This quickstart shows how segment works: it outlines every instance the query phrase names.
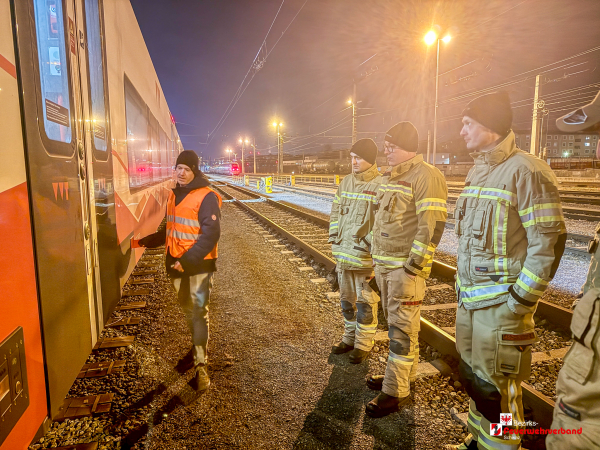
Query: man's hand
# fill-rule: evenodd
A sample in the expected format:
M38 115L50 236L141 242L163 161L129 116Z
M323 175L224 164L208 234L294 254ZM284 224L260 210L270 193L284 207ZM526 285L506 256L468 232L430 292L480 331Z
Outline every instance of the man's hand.
M180 272L184 272L184 270L179 261L177 261L170 267Z

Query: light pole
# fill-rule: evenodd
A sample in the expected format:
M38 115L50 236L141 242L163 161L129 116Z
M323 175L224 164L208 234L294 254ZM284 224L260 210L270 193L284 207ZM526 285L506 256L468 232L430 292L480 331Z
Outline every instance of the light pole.
M354 145L357 139L356 117L356 102L355 97L353 98L348 100L348 105L349 103L352 107L352 145ZM354 95L356 95L356 84L354 84Z
M427 45L431 45L437 41L437 50L436 71L435 86L436 84L435 95L434 124L433 143L433 149L432 153L433 159L432 163L435 167L436 158L437 136L437 122L438 102L439 80L439 69L440 47L440 40L446 43L451 40L450 34L445 34L444 38L440 38L436 31L432 30L425 35L424 40Z
M227 148L226 151L228 155L228 161L231 162L231 154L232 150L229 148Z
M256 153L255 138L253 138L253 144L250 145L253 147L253 173L256 174Z
M242 170L242 175L246 174L245 173L245 163L244 148L244 144L248 144L249 142L248 138L242 139L241 137L238 142L242 144L241 154Z
M277 138L278 160L278 165L277 169L278 171L278 175L283 173L283 146L281 140L281 134L280 129L283 125L284 124L276 120L271 124L276 128Z

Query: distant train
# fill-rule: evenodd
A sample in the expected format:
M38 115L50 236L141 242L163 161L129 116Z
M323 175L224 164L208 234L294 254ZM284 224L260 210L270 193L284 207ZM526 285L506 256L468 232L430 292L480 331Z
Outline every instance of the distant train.
M300 168L300 173L305 174L317 173L320 174L347 174L351 172L351 162L346 160L318 160L314 162L302 162Z
M600 167L598 161L592 158L549 158L548 161L552 169L559 170L561 169L566 170L580 170L596 168Z
M242 171L241 165L236 162L228 162L230 163L225 163L210 167L208 170L208 173L218 174L225 175L240 175Z

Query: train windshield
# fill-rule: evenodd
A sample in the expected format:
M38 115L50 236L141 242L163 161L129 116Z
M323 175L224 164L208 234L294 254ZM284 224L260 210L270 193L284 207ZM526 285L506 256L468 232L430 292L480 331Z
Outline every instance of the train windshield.
M232 163L231 166L231 171L232 175L238 175L240 172L241 174L241 168L239 164L237 163Z
M61 0L34 0L36 31L44 126L46 136L52 140L66 143L70 143L72 138L71 127L69 78L69 73L67 65L63 6ZM75 28L73 22L69 18L69 31L73 38L72 51L75 52L74 44Z

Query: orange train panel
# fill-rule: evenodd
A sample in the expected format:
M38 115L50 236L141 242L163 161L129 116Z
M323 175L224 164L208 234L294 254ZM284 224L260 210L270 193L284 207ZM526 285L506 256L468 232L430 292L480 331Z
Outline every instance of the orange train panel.
M4 340L19 326L23 327L27 374L29 387L30 405L1 446L0 450L25 450L47 415L46 389L41 336L32 243L27 184L23 183L0 193L0 247L3 256L0 260L0 290L2 298L0 302L0 341Z

